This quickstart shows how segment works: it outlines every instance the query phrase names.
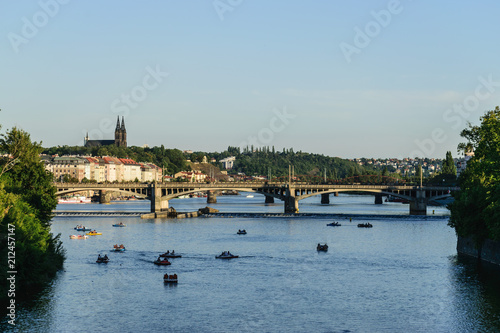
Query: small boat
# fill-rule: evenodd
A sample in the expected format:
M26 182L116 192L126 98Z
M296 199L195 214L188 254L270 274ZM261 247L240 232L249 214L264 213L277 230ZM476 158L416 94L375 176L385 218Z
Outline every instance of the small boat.
M158 265L171 265L171 264L167 259L163 259L159 258L153 262L155 263L153 264Z
M334 222L327 224L327 226L340 226L342 225L338 222Z
M126 227L126 224L123 224L123 222L121 222L117 224L114 224L111 226L116 227Z
M357 225L360 228L372 228L373 226L372 224L368 223L361 223Z
M116 252L122 252L126 250L124 246L122 245L124 244L118 245L116 243L111 251Z
M72 239L86 239L89 237L86 235L70 235L69 238Z
M220 255L216 256L215 258L220 259L229 259L238 258L239 256L231 254L229 251L225 251Z
M247 233L245 229L241 230L238 230L237 234L242 235L248 234Z
M247 195L246 198L254 198L254 195Z
M177 274L171 274L173 275L165 274L164 277L164 282L167 283L178 283L178 279Z
M328 251L328 245L326 243L323 245L322 246L319 242L317 246L317 251L321 251L325 252Z
M86 234L86 235L93 236L98 235L102 235L102 234L101 232L91 231L87 233Z
M109 262L109 258L106 256L102 257L99 255L96 261L96 263L107 263Z
M174 251L170 252L171 251L166 251L168 252L159 255L159 257L164 258L180 258L183 257L179 254L176 254Z
M74 229L74 230L79 231L90 231L93 229L89 228L85 228L87 227L81 225L77 225Z

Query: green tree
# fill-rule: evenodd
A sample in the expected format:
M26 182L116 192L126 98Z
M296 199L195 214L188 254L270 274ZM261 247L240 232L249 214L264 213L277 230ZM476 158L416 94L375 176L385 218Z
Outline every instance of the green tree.
M446 154L445 160L444 160L442 168L442 174L456 176L457 172L455 164L453 159L452 154L449 150Z
M55 196L55 189L51 184L53 176L45 170L39 158L41 144L31 142L29 134L14 127L13 129L0 137L0 150L11 156L0 160L0 167L2 171L0 178L0 257L7 258L7 252L15 251L15 268L17 272L16 285L16 299L22 299L37 291L48 282L62 266L64 259L64 251L58 235L54 237L50 232L50 221L52 217L52 211L57 204ZM0 265L0 301L5 302L7 295L7 287L6 272L10 270L5 266L8 262L4 259ZM15 241L15 246L9 241L8 234L13 234Z
M500 110L498 106L494 110L489 111L482 117L480 126L469 125L460 135L468 141L459 145L459 150L465 152L473 151L474 155L467 163L465 171L459 176L459 183L461 190L455 194L455 201L449 206L451 213L449 225L454 227L458 236L472 236L479 245L487 238L500 240L500 149Z

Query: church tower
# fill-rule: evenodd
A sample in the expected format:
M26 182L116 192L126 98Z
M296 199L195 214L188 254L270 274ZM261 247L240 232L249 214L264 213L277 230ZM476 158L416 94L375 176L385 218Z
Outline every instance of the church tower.
M117 124L115 130L115 145L119 147L121 146L122 135L121 134L120 122L119 115L117 119Z
M123 147L127 147L127 133L125 127L124 121L124 117L122 115L121 132L122 137L121 140L121 146Z
M119 147L127 147L127 142L126 135L127 137L124 121L124 117L122 117L122 121L120 126L120 120L118 115L117 122L117 123L115 131L115 145Z

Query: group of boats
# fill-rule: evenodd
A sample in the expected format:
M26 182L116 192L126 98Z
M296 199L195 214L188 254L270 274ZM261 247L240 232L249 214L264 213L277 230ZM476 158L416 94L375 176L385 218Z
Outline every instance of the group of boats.
M70 239L87 239L89 235L90 236L93 236L102 235L102 233L87 227L83 225L78 225L74 227L74 230L84 232L88 231L89 232L84 235L69 235ZM122 222L120 222L116 224L111 225L114 227L127 227L125 226L127 225Z
M356 225L360 228L371 228L374 226L370 223L361 223ZM338 222L331 222L333 223L328 223L327 226L340 226L342 225Z

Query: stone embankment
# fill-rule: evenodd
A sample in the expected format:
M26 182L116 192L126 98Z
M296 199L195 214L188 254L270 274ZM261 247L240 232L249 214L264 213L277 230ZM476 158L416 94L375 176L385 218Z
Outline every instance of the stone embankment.
M174 208L170 208L166 211L154 213L144 214L140 217L143 219L166 218L178 218L176 219L197 217L201 216L205 214L209 214L218 213L218 210L210 207L204 207L206 208L201 208L197 211L193 212L178 213Z
M457 252L460 254L470 256L496 265L500 265L500 242L495 241L487 239L479 246L477 246L472 237L458 237L457 246Z

